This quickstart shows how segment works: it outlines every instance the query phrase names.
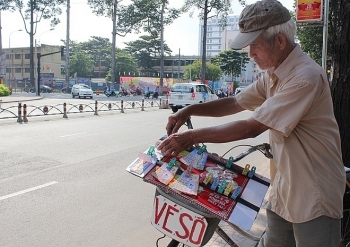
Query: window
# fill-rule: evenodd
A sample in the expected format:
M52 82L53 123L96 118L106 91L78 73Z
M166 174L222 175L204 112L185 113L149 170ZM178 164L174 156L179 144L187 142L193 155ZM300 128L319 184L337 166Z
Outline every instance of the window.
M172 66L173 62L172 60L164 60L164 66Z
M25 59L30 59L30 54L25 54Z
M21 73L21 68L15 68L15 73Z
M6 54L6 58L7 60L10 59L10 54Z
M21 59L21 54L15 54L15 59Z
M25 73L30 73L30 68L25 68Z

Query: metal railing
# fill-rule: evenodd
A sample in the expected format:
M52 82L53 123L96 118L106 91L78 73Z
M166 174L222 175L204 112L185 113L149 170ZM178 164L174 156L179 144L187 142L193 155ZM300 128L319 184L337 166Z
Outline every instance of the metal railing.
M99 102L96 100L95 102L86 104L70 104L65 103L54 105L44 105L40 106L30 105L20 103L16 106L12 106L5 108L1 108L0 104L0 119L17 119L17 123L28 122L28 118L33 117L45 116L52 115L62 115L63 118L67 118L71 114L92 113L97 116L100 112L119 111L123 114L125 110L138 109L143 111L147 108L155 108L164 109L168 108L168 99L161 99L154 101L146 101L143 99L140 101L124 101L124 100L113 102Z

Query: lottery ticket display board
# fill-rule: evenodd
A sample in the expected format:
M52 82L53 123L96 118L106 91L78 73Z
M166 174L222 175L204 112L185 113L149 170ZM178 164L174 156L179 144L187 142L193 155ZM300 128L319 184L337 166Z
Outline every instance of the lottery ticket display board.
M257 174L255 167L246 166L245 168L239 166L225 159L210 154L206 152L199 153L197 149L190 151L184 151L178 156L172 156L162 157L157 154L159 161L145 174L142 177L144 181L155 185L168 193L171 200L171 195L175 195L185 201L187 205L195 205L220 219L230 222L246 230L250 229L259 211L269 186L269 179Z

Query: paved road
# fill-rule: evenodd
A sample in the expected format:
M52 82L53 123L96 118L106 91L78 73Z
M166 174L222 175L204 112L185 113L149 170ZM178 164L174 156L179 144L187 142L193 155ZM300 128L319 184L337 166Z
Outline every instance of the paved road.
M121 247L155 246L155 241L162 235L149 224L153 201L154 187L127 173L125 169L138 153L153 144L160 136L164 135L164 128L167 117L171 113L171 109L150 109L143 112L137 110L124 113L115 113L93 116L74 117L67 120L60 118L40 118L27 124L21 124L0 120L0 134L1 138L0 153L1 157L0 172L0 197L1 209L0 213L1 225L0 246L11 247L34 246L38 247L83 246L100 247L116 246ZM258 152L239 163L242 167L245 163L256 164L258 173L266 175L268 171L265 158ZM194 128L222 123L236 118L227 117L218 119L210 118L193 118ZM207 150L221 154L233 146L229 144L209 144ZM254 139L236 143L245 144L255 144L266 142L268 136L264 134ZM206 247L225 246L216 234ZM240 246L247 247L252 245L228 229L230 235L235 236ZM254 232L259 233L263 220L253 227ZM237 118L247 118L250 112L242 112ZM159 246L166 246L166 241L161 241Z

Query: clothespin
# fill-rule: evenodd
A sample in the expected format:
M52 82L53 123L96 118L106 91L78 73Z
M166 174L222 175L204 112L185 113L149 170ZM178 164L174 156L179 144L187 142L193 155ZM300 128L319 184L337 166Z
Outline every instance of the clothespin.
M172 167L176 165L177 160L175 157L171 159L167 166L166 165L167 170L171 170Z
M203 182L203 183L207 185L208 183L212 181L213 177L213 173L208 173L206 176L206 177Z
M251 178L254 176L256 169L256 168L254 165L250 171L249 170L248 177Z
M223 180L219 187L218 192L220 194L222 194L223 193L225 188L226 188L227 183L225 179L224 182Z
M205 152L207 152L206 145L203 144L202 148L201 146L200 148L197 152L197 154L201 155L202 154Z
M247 175L247 174L249 171L250 165L248 164L247 163L242 173L243 175Z
M235 200L236 200L236 199L239 195L241 193L242 189L239 185L233 192L231 196L232 199Z
M234 157L230 156L226 164L226 167L229 168L232 166L233 162L233 158Z
M147 154L151 156L153 156L155 153L155 147L153 146L151 146L148 151Z
M219 177L215 177L215 178L211 186L211 190L217 191L216 190L216 189L219 183Z
M229 182L226 187L224 192L222 193L226 196L230 195L229 194L233 189L233 183L231 182Z

